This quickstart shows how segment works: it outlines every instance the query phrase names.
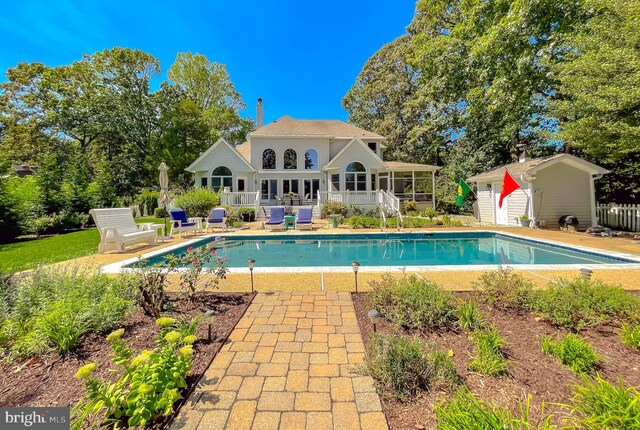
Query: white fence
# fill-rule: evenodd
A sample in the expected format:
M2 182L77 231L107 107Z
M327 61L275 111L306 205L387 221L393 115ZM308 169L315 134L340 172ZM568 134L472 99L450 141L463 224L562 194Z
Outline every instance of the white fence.
M221 191L221 204L224 205L238 207L253 207L257 214L259 207L259 201L260 193L259 191L253 192L229 192Z
M640 205L627 205L605 204L598 204L596 208L596 214L601 225L633 231L640 231Z

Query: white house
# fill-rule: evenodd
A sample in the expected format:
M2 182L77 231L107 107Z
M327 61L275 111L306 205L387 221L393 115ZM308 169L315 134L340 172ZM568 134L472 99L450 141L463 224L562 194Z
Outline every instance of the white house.
M257 129L248 135L247 142L234 147L221 138L197 158L186 170L194 173L196 186L225 190L225 204L267 206L279 204L284 197L294 204L320 205L326 201L336 201L364 206L389 205L389 199L399 202L406 199L414 200L423 207L434 207L434 177L437 166L388 161L384 161L384 137L342 121L334 120L301 120L286 116L263 126L263 105L258 98L257 115ZM292 201L291 196L300 196Z
M559 218L564 215L573 215L577 217L581 228L597 224L594 182L608 172L606 169L569 154L559 154L542 158L528 159L524 153L518 162L498 167L467 179L477 184L478 210L478 220L501 225L517 226L522 215L526 215L531 219L542 220L548 225L557 225ZM503 202L502 208L497 207L506 168L521 187L508 196Z

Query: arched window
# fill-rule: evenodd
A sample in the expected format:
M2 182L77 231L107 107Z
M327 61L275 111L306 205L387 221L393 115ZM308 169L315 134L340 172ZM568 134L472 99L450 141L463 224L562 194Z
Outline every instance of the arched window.
M232 171L225 166L219 166L212 171L211 176L211 186L215 191L228 187L232 191L233 178L232 177Z
M287 149L284 153L284 169L297 169L297 154L295 150L293 149Z
M272 149L265 149L262 154L262 169L267 170L275 170L276 168L276 154L274 150Z
M345 168L345 186L347 191L366 191L367 180L366 179L366 168L362 163L358 162L352 162Z
M317 170L319 169L318 162L318 154L316 150L314 149L310 149L305 152L305 170Z

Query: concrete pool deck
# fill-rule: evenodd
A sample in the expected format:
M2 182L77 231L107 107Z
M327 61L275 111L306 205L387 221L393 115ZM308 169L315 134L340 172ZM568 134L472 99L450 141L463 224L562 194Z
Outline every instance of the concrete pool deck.
M571 246L591 248L605 253L628 254L640 259L640 241L622 237L606 238L588 236L584 234L553 230L541 230L513 227L459 227L457 228L434 228L404 229L400 232L423 231L435 232L444 231L468 232L477 231L491 231L508 234L513 234L532 239L560 243ZM314 273L292 273L288 272L262 273L258 271L254 274L254 288L258 291L353 291L355 286L353 273L328 272L320 273L319 269ZM99 254L70 261L76 263L101 267L188 242L193 237L179 238L151 247L146 246L122 253ZM456 272L432 270L418 271L424 277L450 290L471 290L473 284L484 271L467 268ZM593 277L611 283L618 284L627 289L640 291L640 269L600 269L596 267L593 271ZM578 273L577 269L565 270L550 270L548 265L521 270L515 267L524 276L533 280L536 285L543 286L553 279L575 277ZM251 286L249 273L231 273L219 285L220 291L249 291ZM379 233L379 230L352 230L343 228L331 229L322 228L311 232L294 231L293 234L312 234ZM359 290L365 291L369 289L369 282L380 279L382 272L361 271L358 276ZM230 236L253 234L258 236L272 232L251 229L225 233ZM286 238L289 232L283 232L281 237ZM176 280L178 275L171 275L171 280ZM396 231L387 229L388 234Z

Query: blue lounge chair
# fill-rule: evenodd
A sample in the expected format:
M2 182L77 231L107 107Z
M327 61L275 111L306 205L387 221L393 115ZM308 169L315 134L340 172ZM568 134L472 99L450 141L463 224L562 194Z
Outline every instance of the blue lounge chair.
M217 227L218 228L226 229L226 210L223 208L216 208L211 211L206 224L206 230L212 229Z
M170 209L169 213L171 222L171 228L170 235L171 237L176 230L178 233L179 237L181 237L182 232L192 231L195 235L199 228L198 224L194 221L188 219L184 210L177 208L173 208L175 209Z
M296 222L296 229L302 230L303 229L308 229L313 230L313 208L301 208L298 212Z
M271 207L270 210L270 216L269 220L265 224L265 228L272 230L278 229L280 230L284 230L284 223L285 207Z

